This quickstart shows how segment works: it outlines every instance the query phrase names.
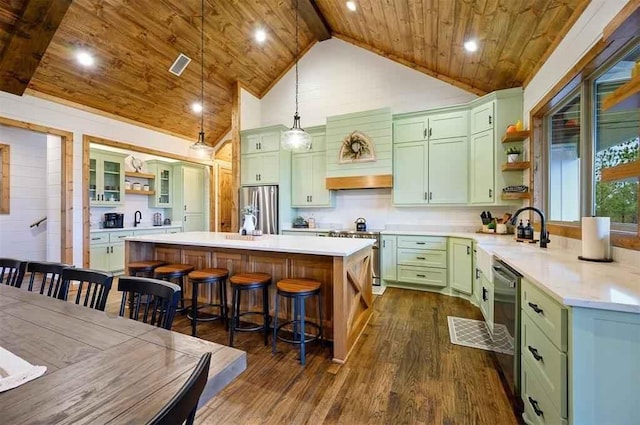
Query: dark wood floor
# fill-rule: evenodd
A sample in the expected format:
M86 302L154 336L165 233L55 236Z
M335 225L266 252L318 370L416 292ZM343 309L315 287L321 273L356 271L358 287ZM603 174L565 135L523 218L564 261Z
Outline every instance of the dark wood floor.
M502 385L490 353L482 350L453 345L449 341L447 315L481 319L480 311L464 300L431 293L390 288L383 296L376 299L373 317L351 356L344 365L332 364L328 350L311 344L305 368L299 365L295 348L284 343L278 343L278 353L272 357L270 347L263 346L261 337L258 333L238 334L236 347L248 353L248 368L242 375L198 411L197 424L392 424L505 425L518 423ZM221 323L207 323L198 325L198 337L226 345L228 336ZM185 316L179 315L174 324L174 331L190 333L190 325ZM107 310L116 313L120 294L113 290Z

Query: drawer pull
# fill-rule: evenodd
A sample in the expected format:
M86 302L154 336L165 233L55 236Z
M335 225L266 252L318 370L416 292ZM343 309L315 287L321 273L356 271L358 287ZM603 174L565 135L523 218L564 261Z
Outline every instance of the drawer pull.
M543 314L543 309L540 309L537 304L529 302L528 303L528 304L531 308L532 309L538 314Z
M421 260L426 260L426 258L424 257L416 257L416 259Z
M424 245L427 243L423 242L416 242L417 245Z
M487 295L488 291L484 286L482 289L482 297L483 301L488 301Z
M426 278L426 275L422 274L416 274L416 277Z
M543 356L542 356L538 353L537 349L532 347L533 346L528 346L528 349L531 353L536 361L541 361L543 360Z
M528 400L532 407L533 407L534 411L537 416L543 416L543 411L541 410L540 409L537 401L531 397L528 397Z
M97 237L93 237L95 238L91 238L91 240L100 240L103 238Z

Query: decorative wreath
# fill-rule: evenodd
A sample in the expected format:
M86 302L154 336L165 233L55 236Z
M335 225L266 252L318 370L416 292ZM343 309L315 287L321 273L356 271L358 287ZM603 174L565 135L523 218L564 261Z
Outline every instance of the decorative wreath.
M375 153L373 143L370 138L363 133L358 131L354 131L345 137L343 140L340 151L340 162L352 162L375 161Z

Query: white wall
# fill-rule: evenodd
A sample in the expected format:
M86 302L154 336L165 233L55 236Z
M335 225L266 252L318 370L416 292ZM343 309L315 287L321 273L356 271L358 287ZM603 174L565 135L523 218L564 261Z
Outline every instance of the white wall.
M46 238L47 242L46 255L47 261L59 262L61 259L61 167L62 163L61 146L61 140L60 136L46 135L47 145L46 171L47 179L47 194L46 198L47 216Z
M10 145L10 215L0 215L0 257L4 257L42 261L46 260L47 224L30 229L29 225L47 216L47 140L45 135L25 130L7 127L0 125L0 143Z
M260 127L261 119L261 101L246 90L241 89L240 100L241 109L240 118L240 124L241 130L251 129ZM222 140L225 140L229 137L226 137Z

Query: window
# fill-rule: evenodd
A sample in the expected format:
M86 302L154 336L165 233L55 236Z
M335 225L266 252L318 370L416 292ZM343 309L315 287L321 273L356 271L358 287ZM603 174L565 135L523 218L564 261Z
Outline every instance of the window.
M9 170L10 150L9 145L0 144L0 214L9 214L10 210L10 189Z
M547 189L546 210L550 221L577 222L584 215L611 216L612 228L617 230L638 231L638 178L612 182L601 182L602 169L640 160L640 115L637 104L622 104L607 110L602 109L603 100L615 90L630 80L635 63L640 60L640 44L636 40L633 46L603 65L568 94L552 109L542 117L547 151Z
M610 216L612 223L620 224L619 228L633 230L628 224L638 224L638 179L630 179L625 181L605 182L600 181L601 169L635 161L639 159L638 153L639 143L640 115L637 108L614 108L604 111L601 105L604 98L625 83L630 80L632 68L640 57L640 45L608 69L594 81L593 89L594 93L595 126L594 139L594 179L593 184L595 189L593 210L597 216Z
M548 193L549 219L557 221L576 221L580 219L580 116L581 93L574 93L557 108L546 116L546 127L548 131L548 138L549 178Z

